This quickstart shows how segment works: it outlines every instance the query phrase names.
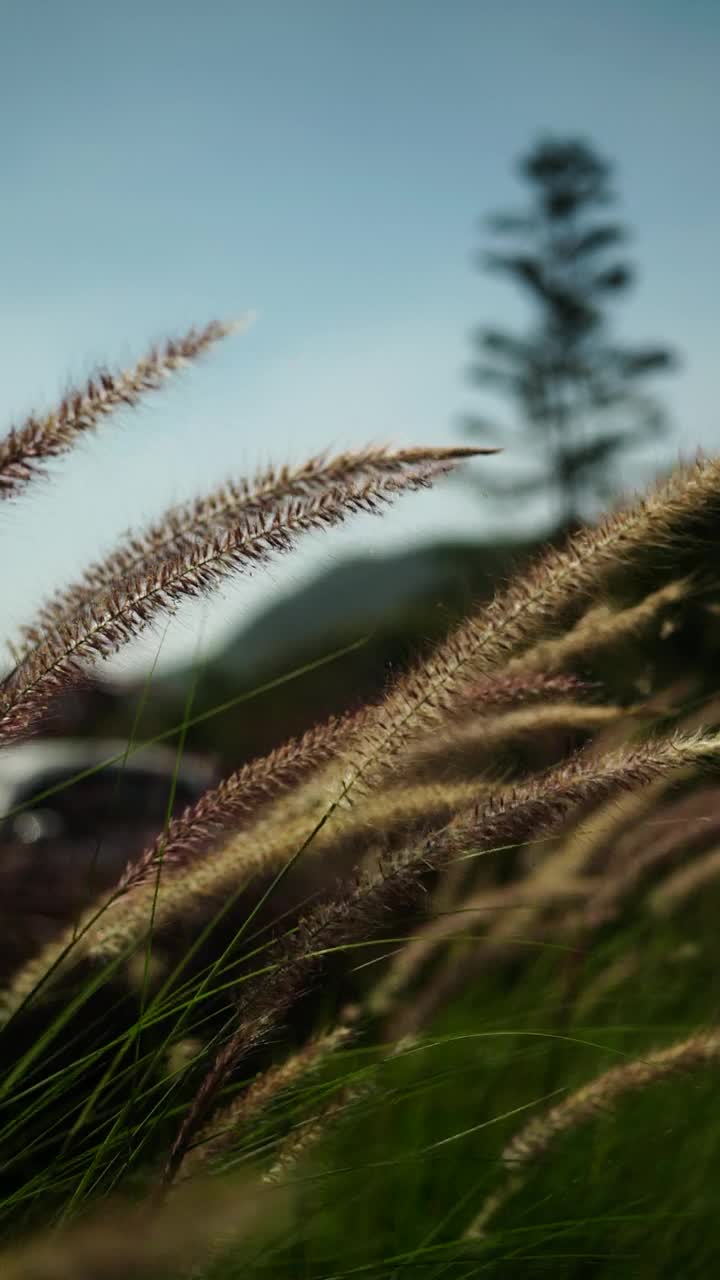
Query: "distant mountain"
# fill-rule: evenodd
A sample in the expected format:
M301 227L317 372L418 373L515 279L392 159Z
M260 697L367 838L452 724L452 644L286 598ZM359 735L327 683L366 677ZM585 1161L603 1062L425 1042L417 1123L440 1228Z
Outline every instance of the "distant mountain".
M209 663L206 670L215 679L251 684L367 633L393 634L434 631L446 616L470 607L474 599L488 594L498 577L529 552L526 544L484 546L473 543L439 544L385 556L356 556L322 572L304 586L270 604L259 617L236 633ZM154 681L155 687L169 695L187 687L190 669L180 668L165 673Z
M180 725L188 714L193 721L184 740L184 749L212 756L226 770L269 750L324 718L381 696L400 672L444 635L455 621L481 603L536 550L536 544L485 545L465 542L435 544L394 554L354 556L322 572L296 590L273 600L259 617L237 631L199 670L190 664L155 674L149 687L143 677L129 685L93 684L54 704L44 732L55 735L132 737L150 741Z
M324 571L295 591L273 601L257 619L237 631L199 671L188 666L155 675L149 692L140 681L134 688L125 688L98 723L94 732L121 734L131 731L149 739L183 720L191 696L191 715L196 722L187 733L186 748L215 756L226 770L267 751L322 719L380 696L407 665L445 634L454 621L492 594L499 580L505 580L535 547L517 543L504 546L446 542L390 555L356 556ZM337 656L337 651L360 640L361 645ZM143 712L139 725L132 720L140 706Z

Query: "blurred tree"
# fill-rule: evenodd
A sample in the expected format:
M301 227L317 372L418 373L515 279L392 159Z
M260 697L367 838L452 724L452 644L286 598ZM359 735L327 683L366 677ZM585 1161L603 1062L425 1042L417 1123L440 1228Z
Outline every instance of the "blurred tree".
M597 499L605 500L611 494L617 457L627 446L645 441L662 431L666 421L659 403L643 391L647 376L673 367L674 355L663 346L631 347L613 344L608 332L607 306L625 293L634 279L631 267L615 253L626 237L623 227L597 214L616 201L610 183L611 167L582 140L541 139L520 162L520 174L532 188L532 201L525 213L492 215L486 222L492 232L511 247L482 254L483 268L503 273L530 294L538 319L525 337L494 328L481 328L474 338L480 357L470 372L474 382L512 398L518 408L527 447L539 464L531 474L494 486L497 494L528 497L555 489L560 500L559 524L564 528L576 526ZM470 434L487 433L487 423L473 418L467 424Z

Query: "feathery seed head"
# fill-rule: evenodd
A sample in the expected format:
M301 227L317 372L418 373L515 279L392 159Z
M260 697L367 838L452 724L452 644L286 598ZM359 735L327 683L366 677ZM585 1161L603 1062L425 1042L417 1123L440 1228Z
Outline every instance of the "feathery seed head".
M238 329L243 322L227 323L213 321L203 329L192 329L183 336L154 347L130 369L117 373L102 369L82 387L69 391L56 409L43 416L31 415L20 426L13 428L0 443L0 499L14 497L40 472L43 461L69 451L82 435L95 429L103 418L121 407L134 406L148 392L159 390L170 375L199 357L217 341Z

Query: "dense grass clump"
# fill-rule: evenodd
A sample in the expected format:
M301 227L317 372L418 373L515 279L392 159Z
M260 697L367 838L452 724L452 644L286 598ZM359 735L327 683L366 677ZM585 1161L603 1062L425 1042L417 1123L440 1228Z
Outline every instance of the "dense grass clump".
M178 814L169 800L166 826L36 951L5 969L0 1003L0 1223L3 1275L18 1277L148 1275L524 1275L534 1268L564 1275L703 1276L720 1260L713 1200L715 1099L720 1043L713 988L720 839L717 528L720 515L720 461L701 458L642 499L553 547L367 705L358 707L349 689L346 711L231 773ZM88 568L82 579L57 593L24 629L0 688L0 742L5 748L39 730L55 699L177 604L293 549L301 534L373 512L485 450L373 448L271 469L176 507ZM125 374L101 373L53 412L19 425L0 446L0 497L15 501L43 467L121 404L132 404L229 330L215 324L154 351ZM187 725L177 725L179 760Z

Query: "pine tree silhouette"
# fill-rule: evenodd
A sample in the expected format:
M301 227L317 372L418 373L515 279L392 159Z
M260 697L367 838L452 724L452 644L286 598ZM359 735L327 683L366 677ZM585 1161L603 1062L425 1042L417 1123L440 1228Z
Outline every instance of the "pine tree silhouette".
M493 486L490 491L502 496L527 496L555 490L559 499L558 522L562 529L575 527L598 499L604 500L614 491L617 460L628 446L646 441L664 431L665 415L659 402L644 390L647 377L675 365L674 353L662 346L623 346L612 340L608 308L628 291L633 281L632 267L615 252L627 237L623 227L602 217L602 211L615 202L610 165L582 140L542 139L520 160L520 174L532 189L532 201L525 212L493 215L486 222L502 247L480 256L483 269L503 273L529 294L536 314L530 331L521 336L492 327L482 327L474 337L479 357L470 372L474 382L510 398L516 404L522 434L518 446L533 455L532 473ZM487 433L487 422L474 418L467 422L469 434Z

